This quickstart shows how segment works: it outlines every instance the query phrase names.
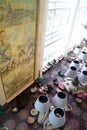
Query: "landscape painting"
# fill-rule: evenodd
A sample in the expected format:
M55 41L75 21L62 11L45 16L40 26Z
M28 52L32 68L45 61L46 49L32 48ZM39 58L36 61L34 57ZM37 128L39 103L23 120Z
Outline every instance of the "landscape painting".
M7 100L9 101L21 92L31 85L32 82L33 84L34 78L34 71L35 65L34 67L35 61L35 51L36 27L36 20L37 4L37 0L0 0L0 74L2 81L3 87L5 94Z

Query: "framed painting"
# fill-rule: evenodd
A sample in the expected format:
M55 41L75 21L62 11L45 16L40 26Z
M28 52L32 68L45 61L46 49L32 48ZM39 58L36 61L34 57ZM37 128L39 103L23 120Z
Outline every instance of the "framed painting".
M35 50L36 32L36 23L37 5L37 0L0 0L0 74L3 86L4 92L5 92L6 100L9 101L11 100L28 87L34 82L35 64Z

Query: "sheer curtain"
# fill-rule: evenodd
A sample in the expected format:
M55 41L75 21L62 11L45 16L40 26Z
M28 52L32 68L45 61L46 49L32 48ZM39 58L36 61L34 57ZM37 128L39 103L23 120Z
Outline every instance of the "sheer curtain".
M80 44L83 38L86 38L87 40L87 32L85 28L84 27L86 24L87 26L87 1L85 0L78 0L77 8L75 12L75 16L73 24L73 26L72 30L70 34L71 36L70 37L70 41L68 42L71 42L67 45L70 45L67 47L72 47L74 45Z
M49 0L48 15L48 19L46 29L45 39L44 48L44 53L43 66L45 66L48 62L54 60L52 59L56 58L61 55L65 54L67 52L68 48L72 47L75 44L79 44L81 40L85 35L86 38L86 31L84 29L83 24L87 24L86 22L87 20L87 1L85 0Z

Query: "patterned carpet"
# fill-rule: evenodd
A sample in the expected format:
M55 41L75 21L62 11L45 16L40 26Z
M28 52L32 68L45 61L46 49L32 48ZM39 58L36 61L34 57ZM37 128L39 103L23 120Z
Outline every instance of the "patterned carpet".
M12 112L12 106L15 106L15 102L16 102L18 98L15 99L15 100L8 104L8 106L5 111L1 114L0 115L0 129L5 126L9 128L9 130L43 130L43 125L38 124L37 121L38 116L35 117L35 123L31 124L28 123L27 120L30 115L30 111L33 107L34 109L34 103L36 99L40 93L39 92L33 93L30 92L30 89L34 87L38 87L38 85L39 84L35 83L24 92L20 95L20 97L26 100L24 105L20 106L19 104L19 108L18 112ZM68 99L68 103L72 106L72 111L68 112L66 112L66 122L64 126L60 128L54 130L87 130L87 102L83 100L83 102L78 104L76 101L76 95L72 95L72 94L67 92L66 89L62 90L65 91L67 94ZM43 85L47 86L48 84L52 86L53 90L53 91L48 93L49 98L51 99L56 93L56 89L58 89L58 87L53 84L53 80L57 78L57 80L62 82L65 79L57 74L60 70L64 73L67 69L70 63L64 58L62 61L54 65L42 75L46 78L42 81L42 85ZM45 130L49 130L51 129L47 129ZM70 54L69 56L71 56Z

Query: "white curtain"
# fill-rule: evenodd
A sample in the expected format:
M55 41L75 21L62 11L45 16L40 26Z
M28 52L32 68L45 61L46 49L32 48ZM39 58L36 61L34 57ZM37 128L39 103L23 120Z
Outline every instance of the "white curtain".
M61 55L66 54L68 50L68 48L70 48L74 45L79 44L82 38L85 37L86 37L86 30L84 30L83 24L87 24L87 1L85 0L53 0L49 0L48 15L48 19L46 28L45 41L44 47L45 45L44 54L43 65L44 67L47 63L47 62L51 61L55 58L56 58Z

